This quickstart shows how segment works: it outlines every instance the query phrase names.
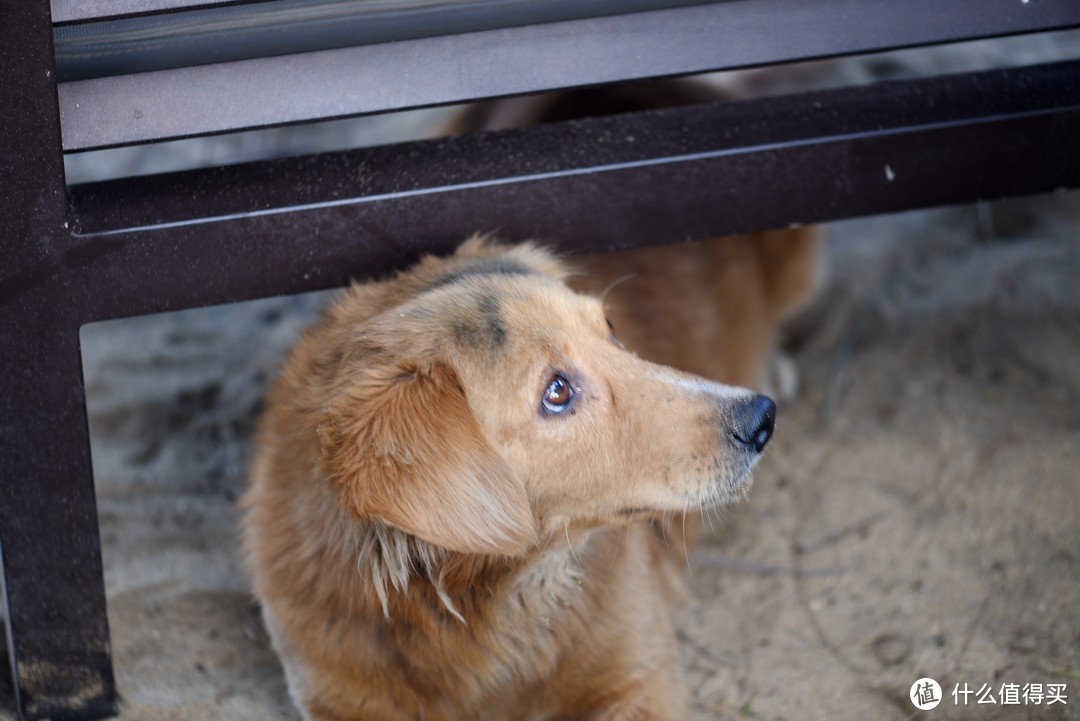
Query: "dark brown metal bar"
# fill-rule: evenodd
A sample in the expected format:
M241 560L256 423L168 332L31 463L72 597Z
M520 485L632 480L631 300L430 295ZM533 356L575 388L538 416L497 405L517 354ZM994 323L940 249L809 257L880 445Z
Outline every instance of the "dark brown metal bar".
M600 251L864 215L1080 186L1080 62L891 83L777 98L639 113L327 155L72 187L77 230L92 261L70 270L65 283L96 286L96 317L148 312L326 287L400 267L425 250L446 250L472 232L494 230L511 239L542 238L571 251Z
M71 234L67 214L47 0L40 2L4 2L0 27L0 66L3 70L4 132L0 133L0 274L0 289L10 289L11 274L30 273L41 282L0 304L0 540L9 655L15 677L16 704L23 719L92 720L115 712L115 689L111 665L94 492L91 471L76 317L71 308L83 302L93 289L48 282L61 274L57 259L77 257L82 241Z
M935 0L731 0L696 6L451 35L64 83L59 86L65 150L72 151L271 125L460 102L484 98L658 76L693 73L1076 26L1080 25L1080 3L1075 0L952 0L946 3Z

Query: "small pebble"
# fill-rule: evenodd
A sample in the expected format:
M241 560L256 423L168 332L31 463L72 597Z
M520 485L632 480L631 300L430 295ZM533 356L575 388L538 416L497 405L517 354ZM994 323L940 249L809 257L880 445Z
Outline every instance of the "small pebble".
M910 643L907 639L891 633L879 635L871 644L871 651L875 658L884 666L893 666L902 662L909 656L911 649Z

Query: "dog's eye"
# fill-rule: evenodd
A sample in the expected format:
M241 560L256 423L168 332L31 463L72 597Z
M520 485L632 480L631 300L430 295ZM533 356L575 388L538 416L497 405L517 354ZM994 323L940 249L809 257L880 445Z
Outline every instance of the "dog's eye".
M574 397L575 391L568 380L561 375L555 374L550 380L542 396L542 406L548 413L557 414L565 411L569 408Z

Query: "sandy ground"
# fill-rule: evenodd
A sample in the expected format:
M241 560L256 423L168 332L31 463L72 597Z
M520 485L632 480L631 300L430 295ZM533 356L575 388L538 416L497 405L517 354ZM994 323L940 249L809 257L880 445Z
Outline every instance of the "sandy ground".
M1080 689L1080 413L1080 362L1078 196L987 208L988 227L971 208L844 223L833 229L834 282L820 311L827 316L797 355L803 374L803 395L781 415L776 445L759 473L749 504L727 513L692 561L694 598L684 628L699 718L828 719L900 719L923 713L958 719L1080 718L1080 699L1048 707L1000 705L1002 684L1053 683ZM944 686L947 701L935 711L918 712L906 698L912 682L928 675ZM953 705L952 690L966 683L976 691L988 683L999 705ZM1037 222L1021 238L991 234L995 218L1011 223Z
M679 619L695 719L907 719L926 713L947 719L1080 719L1080 442L1080 194L1057 196L849 221L828 228L830 280L819 301L791 333L791 347L801 371L801 395L780 414L777 437L759 469L750 501L715 518L688 564L692 598ZM236 507L260 395L281 354L326 296L312 295L113 322L84 328L83 339L113 650L124 721L171 719L297 720L236 555ZM1002 705L1002 686L1065 684L1066 704ZM918 712L907 699L910 685L926 675L940 682L946 700L935 711ZM951 693L957 685L978 692L987 684L998 704L955 704ZM10 686L0 677L0 720L13 718Z

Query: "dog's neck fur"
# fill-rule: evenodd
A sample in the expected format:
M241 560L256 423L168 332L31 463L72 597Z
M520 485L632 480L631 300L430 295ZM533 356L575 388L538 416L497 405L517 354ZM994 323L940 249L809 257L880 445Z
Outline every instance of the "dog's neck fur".
M400 594L406 602L431 607L424 600L434 595L443 609L460 622L469 624L470 609L496 596L499 588L510 588L519 583L534 585L540 575L556 596L556 602L563 605L560 589L580 586L584 577L579 558L585 552L591 531L568 532L564 538L552 539L539 552L542 560L525 561L509 557L457 553L438 547L377 521L352 521L351 546L355 550L357 571L367 579L386 619L393 622L391 607L401 607L391 601L391 594Z

